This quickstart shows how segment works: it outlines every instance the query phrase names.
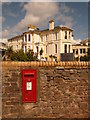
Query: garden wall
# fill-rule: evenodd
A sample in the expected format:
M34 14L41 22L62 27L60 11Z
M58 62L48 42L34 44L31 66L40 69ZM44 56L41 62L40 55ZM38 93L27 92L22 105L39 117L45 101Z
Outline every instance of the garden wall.
M88 83L89 71L89 63L87 62L61 62L57 63L53 62L8 62L2 62L2 118L88 118L89 116L89 111L88 106L89 108L88 101L88 89L89 81ZM37 102L35 103L22 103L22 69L36 69L37 71Z

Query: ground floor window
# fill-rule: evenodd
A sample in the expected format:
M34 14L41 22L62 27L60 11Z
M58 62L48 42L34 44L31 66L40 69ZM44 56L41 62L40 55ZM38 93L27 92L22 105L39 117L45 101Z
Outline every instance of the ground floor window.
M64 53L67 53L67 44L65 44L64 47Z
M73 49L73 53L75 53L75 49Z
M55 53L57 53L57 44L55 44Z
M85 49L83 49L83 53L85 53Z
M37 54L39 51L39 49L37 45L36 50L37 48Z
M46 47L46 54L47 52L47 45Z
M78 49L76 49L76 54L78 54Z
M69 54L70 52L70 44L69 46Z
M80 53L82 54L82 49L80 49Z

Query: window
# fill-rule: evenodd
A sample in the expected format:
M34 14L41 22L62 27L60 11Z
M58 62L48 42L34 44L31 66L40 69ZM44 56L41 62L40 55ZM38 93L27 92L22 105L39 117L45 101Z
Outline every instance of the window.
M18 48L18 44L16 47L16 51Z
M47 52L47 45L46 47L46 54Z
M64 49L64 53L67 53L67 44L65 44Z
M47 40L47 33L46 35L46 42Z
M28 46L28 50L30 50L30 46Z
M27 40L27 35L25 35L25 43Z
M41 36L41 40L43 43L43 36Z
M78 49L76 49L76 54L78 54Z
M85 49L83 49L83 53L85 53Z
M25 45L25 52L27 52L27 47Z
M82 49L80 49L80 53L82 54Z
M69 33L69 39L70 37L70 31Z
M30 35L29 33L28 40L29 42L31 38L30 39Z
M22 38L22 42L24 42L24 38Z
M67 31L65 31L65 39L67 39Z
M70 52L70 44L69 46L69 54Z
M75 53L75 49L73 49L73 53Z
M57 44L55 44L55 53L57 53Z
M57 32L55 33L56 39L57 41Z
M37 54L39 50L38 47L38 46L36 48L37 50Z

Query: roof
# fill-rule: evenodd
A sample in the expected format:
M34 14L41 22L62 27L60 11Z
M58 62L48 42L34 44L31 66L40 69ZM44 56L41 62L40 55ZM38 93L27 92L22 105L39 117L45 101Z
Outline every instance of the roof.
M87 46L87 45L75 44L71 45L74 46Z
M83 40L79 43L83 44L90 41L90 38Z
M52 31L58 29L67 30L74 31L70 28L65 26L58 26L54 27L54 29L50 30L49 29L41 30L41 32L48 31Z
M74 31L72 29L66 26L61 26L63 25L57 26L55 26L54 29L49 30L49 29L42 30L38 30L40 29L35 26L30 24L29 24L28 28L33 28L34 30L35 31L28 30L30 31L23 32L23 34L22 35L20 35L13 37L9 39L8 40L8 41L13 39L22 37L23 35L24 34L28 33L38 33L38 34L43 32L47 32L57 30L58 29L59 31L59 29L63 30L67 30ZM50 20L52 21L48 21L50 22L54 22L54 20Z
M13 37L9 39L8 40L8 41L13 39L22 37L24 35L20 35Z

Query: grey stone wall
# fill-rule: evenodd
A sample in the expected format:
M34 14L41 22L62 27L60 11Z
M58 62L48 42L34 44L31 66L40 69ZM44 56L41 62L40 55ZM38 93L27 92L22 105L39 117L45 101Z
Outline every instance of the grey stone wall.
M2 68L2 113L2 117L5 118L88 118L88 112L89 114L88 107L88 79L89 69L87 68L74 68L54 67L41 67L19 66L15 67L11 66L7 67L4 65ZM28 69L33 69L33 68L37 70L37 102L35 103L22 103L22 70L23 68Z

